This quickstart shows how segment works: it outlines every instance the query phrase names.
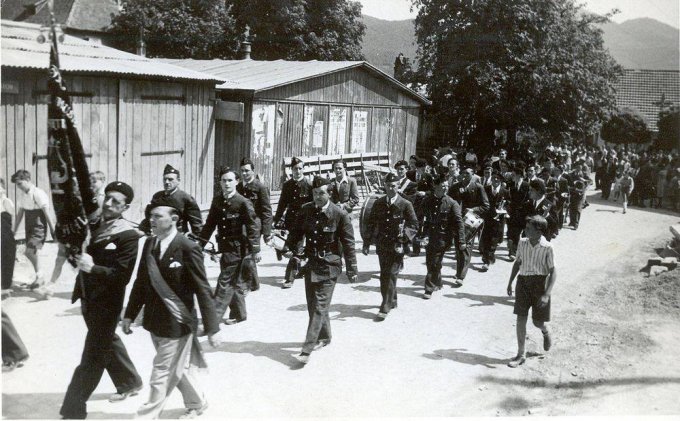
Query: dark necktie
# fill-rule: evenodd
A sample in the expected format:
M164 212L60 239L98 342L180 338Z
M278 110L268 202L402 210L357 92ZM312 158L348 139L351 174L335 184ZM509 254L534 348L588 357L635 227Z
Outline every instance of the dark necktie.
M160 260L160 239L156 238L155 246L154 246L153 251L153 255L159 262Z

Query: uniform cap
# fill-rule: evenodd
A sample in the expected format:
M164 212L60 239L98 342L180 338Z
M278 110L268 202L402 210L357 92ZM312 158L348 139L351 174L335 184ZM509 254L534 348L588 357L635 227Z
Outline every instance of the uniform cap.
M303 160L297 157L293 157L291 160L291 167L295 166L301 163L304 165L305 163Z
M393 173L389 173L385 178L385 183L389 183L397 181L399 181L399 177L395 174Z
M330 180L323 177L315 176L312 183L312 188L315 189L323 186L331 184Z
M167 164L164 169L163 175L172 174L177 174L179 177L180 175L180 174L179 170L175 169L175 168L168 164Z
M105 189L105 194L111 191L115 191L123 194L126 198L126 203L129 204L131 203L134 197L134 192L131 186L123 182L115 181L108 184Z
M394 166L395 169L400 166L404 166L408 168L408 162L405 160L399 160L401 161L397 161Z

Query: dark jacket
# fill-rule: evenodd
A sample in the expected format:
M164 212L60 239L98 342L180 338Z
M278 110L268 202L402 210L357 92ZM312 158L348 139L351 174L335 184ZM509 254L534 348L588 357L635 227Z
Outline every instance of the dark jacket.
M253 205L250 201L236 192L229 200L222 195L214 196L201 236L206 241L210 238L216 227L217 229L216 240L219 252L224 254L227 264L242 260L245 256L247 251L259 252L260 248L259 238L260 234Z
M368 227L367 231L371 233L370 237L363 246L375 244L378 251L386 250L392 252L397 244L406 242L406 236L401 231L400 227L403 223L405 228L409 228L415 231L418 227L418 223L413 206L409 201L397 194L394 204L388 204L388 196L386 195L376 200L368 219Z
M184 304L194 317L195 323L192 327L179 323L171 314L151 283L146 259L148 255L153 253L153 248L156 241L155 237L148 238L145 242L138 271L125 313L125 317L134 320L144 306L143 328L158 336L166 338L178 338L186 335L197 329L196 311L194 305L194 296L196 296L201 312L205 333L211 335L219 331L219 321L216 314L210 286L207 280L203 259L203 254L200 246L178 233L168 246L161 259L157 262L161 275L167 284Z
M429 193L424 200L424 223L423 230L424 234L428 236L428 246L437 250L448 249L455 242L457 245L465 242L465 228L460 205L448 195L438 198L433 194Z
M273 223L277 223L283 218L285 213L285 229L291 230L295 228L295 224L301 209L302 205L312 201L312 187L307 177L303 177L299 182L291 178L284 182L276 213L273 219Z
M154 194L149 205L145 208L145 218L140 224L139 229L145 232L150 232L149 220L149 215L153 205L166 205L171 206L179 210L180 214L180 218L177 223L178 230L185 233L189 232L189 225L191 228L191 232L197 236L201 233L203 226L202 218L200 209L194 198L186 192L176 188L176 191L169 195L164 191L160 191Z
M328 189L332 202L342 207L346 212L351 213L353 209L360 201L357 182L355 179L346 175L347 182L339 182L335 179L332 180L329 188Z
M522 180L519 186L513 182L509 188L510 202L507 209L509 216L508 224L513 225L522 226L523 228L525 222L524 209L524 204L529 198L529 183L524 180Z
M489 209L489 202L483 187L481 184L474 181L470 182L466 186L463 181L462 181L450 186L448 194L453 199L458 202L462 209L463 216L468 209L472 209L477 215L484 217Z
M498 194L494 194L493 186L487 185L485 188L485 192L489 201L489 210L486 215L485 220L486 221L494 220L497 215L498 206L504 201L506 210L507 210L507 204L509 203L510 195L509 191L502 185L499 186Z
M342 263L341 254L344 254L348 277L357 274L357 263L356 259L353 227L348 213L332 202L324 211L319 210L313 202L303 205L297 224L302 229L293 231L289 234L287 242L290 249L295 250L294 246L304 235L306 239L303 256L309 259L307 267L315 273L319 279L333 279L338 277L342 271Z
M412 203L415 199L414 195L415 195L418 189L417 183L413 181L408 177L403 177L405 178L399 181L399 188L398 190L400 195L401 195Z
M272 213L269 190L259 179L254 179L253 181L247 184L239 183L237 186L237 192L242 196L251 201L253 205L259 226L259 232L265 237L271 237L272 221Z
M94 230L90 243L87 248L87 253L93 257L94 265L90 273L80 272L76 280L72 298L72 304L82 298L87 304L107 309L117 314L121 313L127 284L131 277L136 261L138 250L138 243L141 233L120 217L116 221L103 222ZM112 227L114 223L117 228L112 231L107 231L107 227Z
M524 205L524 211L523 213L525 218L536 215L543 216L547 221L548 225L547 232L544 233L545 239L550 240L558 231L558 217L555 203L546 197L535 207L533 200L527 200Z

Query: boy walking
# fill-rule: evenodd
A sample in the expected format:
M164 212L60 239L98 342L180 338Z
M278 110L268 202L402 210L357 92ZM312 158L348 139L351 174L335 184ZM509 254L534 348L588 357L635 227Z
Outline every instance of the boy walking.
M515 278L519 274L515 292L516 298L514 306L514 312L517 316L516 330L518 347L517 355L507 364L514 369L526 361L525 350L526 328L529 309L532 310L533 325L540 329L543 335L543 346L545 351L549 350L552 343L550 334L545 323L550 320L550 312L551 292L556 279L556 274L554 266L552 245L542 236L548 226L546 219L539 215L527 217L525 232L526 236L519 241L516 259L514 263L507 288L508 297L513 295L512 284Z

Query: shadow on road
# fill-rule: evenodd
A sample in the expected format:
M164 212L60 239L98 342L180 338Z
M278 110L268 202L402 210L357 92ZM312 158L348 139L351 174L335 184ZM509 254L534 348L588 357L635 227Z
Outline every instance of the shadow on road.
M396 289L398 295L402 295L411 296L417 298L422 298L423 287L397 287ZM356 291L367 292L375 292L380 293L380 286L375 286L359 285L352 288Z
M265 357L289 367L292 369L297 369L301 368L301 364L292 356L298 353L303 343L297 342L292 342L268 343L256 341L246 341L244 342L223 342L216 348L204 347L204 352L209 353L221 352L236 353L243 353L252 355L256 357Z
M435 350L430 354L423 354L423 357L434 360L448 359L459 363L473 365L482 365L488 368L496 368L501 365L506 365L511 359L501 359L490 357L483 355L466 352L466 349L448 349L446 350Z
M538 387L550 389L582 389L606 386L654 385L657 384L680 384L680 378L676 377L630 377L607 379L579 380L560 382L547 381L542 379L539 380L503 378L494 376L482 376L478 379L483 382L492 382L500 385L526 387L527 388L534 388Z
M485 306L492 306L497 304L501 305L514 306L514 300L512 297L504 296L481 295L466 293L461 293L457 292L453 294L445 294L444 297L451 298L462 299L466 299L479 302L468 305L470 307Z
M616 208L610 212L620 212L622 209L622 202L616 202L606 199L602 199L599 192L588 196L588 201L592 204L596 204L602 206L611 207ZM634 206L629 203L628 208L646 212L651 213L674 216L678 216L678 213L668 209L661 209L655 208ZM604 209L599 211L605 211Z
M331 314L331 320L345 320L349 318L354 318L375 319L379 305L359 305L337 304L332 304L329 311ZM307 311L307 307L306 304L300 304L298 305L292 306L287 309L289 311ZM369 309L373 311L365 311ZM340 313L338 314L332 314L334 313Z
M59 411L64 397L64 393L18 393L16 394L2 393L2 413L3 419L60 419ZM133 419L136 413L94 412L88 412L88 419ZM90 401L97 400L107 400L111 394L99 393L91 396Z

